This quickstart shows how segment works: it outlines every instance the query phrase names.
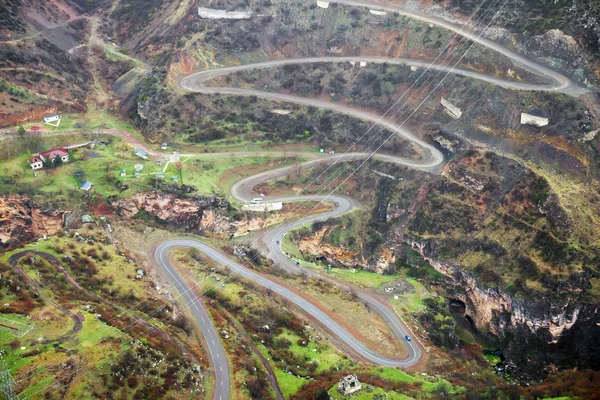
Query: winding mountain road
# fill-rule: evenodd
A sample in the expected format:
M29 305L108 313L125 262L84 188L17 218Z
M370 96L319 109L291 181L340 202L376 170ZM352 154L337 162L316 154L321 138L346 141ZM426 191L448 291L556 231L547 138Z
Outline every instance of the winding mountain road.
M305 200L334 202L336 208L325 213L288 222L267 230L262 237L260 244L268 257L291 273L302 273L319 277L347 290L356 290L357 295L386 321L392 330L406 345L409 355L403 360L392 359L376 353L359 341L330 316L282 285L233 261L205 243L190 239L171 240L160 244L154 254L157 265L171 281L190 308L205 338L215 372L216 384L214 398L220 400L227 399L229 395L230 375L226 355L213 325L201 302L171 264L167 255L173 247L191 247L197 249L219 264L288 300L307 313L363 358L375 364L392 367L407 367L417 363L422 355L420 347L404 339L408 332L395 313L372 293L360 290L311 270L297 265L285 255L280 244L287 232L307 224L339 216L360 206L354 199L337 195L308 195L302 196L265 197L265 202L276 201L284 202ZM337 3L394 12L450 30L502 54L511 59L513 63L547 80L548 84L535 84L506 80L465 69L459 69L407 59L388 59L380 57L317 57L274 60L253 64L219 68L198 72L182 79L179 83L184 90L208 94L221 94L251 96L329 109L368 121L391 130L404 138L420 149L420 159L414 160L388 155L375 155L380 159L406 166L436 172L442 166L444 158L440 151L407 129L390 120L374 114L336 103L286 94L247 89L203 86L209 80L235 72L276 67L286 65L323 62L360 62L402 64L460 75L514 90L560 92L573 96L584 95L587 91L563 75L536 63L490 40L480 37L478 33L463 32L462 26L427 15L394 6L349 0L330 0ZM289 175L294 167L286 167L255 175L238 182L231 187L231 195L239 201L248 202L254 197L253 188L267 180ZM314 159L303 164L304 168L314 167L322 163L334 163L371 157L366 153L348 153L338 156Z
M181 87L187 90L205 93L210 93L265 96L265 93L276 94L271 92L234 88L210 87L203 86L204 82L223 76L239 72L278 67L288 65L293 65L319 63L338 63L361 62L380 64L402 65L450 73L482 81L513 90L559 92L575 96L585 94L587 90L576 85L566 77L554 71L543 68L539 70L526 69L532 73L546 79L552 83L545 84L530 84L525 82L494 77L475 71L462 68L453 68L449 66L433 64L428 62L399 58L390 58L371 56L323 56L319 57L293 58L272 60L256 63L200 71L183 78L180 82ZM275 97L275 100L293 101L288 97L284 99Z
M280 244L287 232L307 224L339 216L360 206L354 199L337 195L324 196L308 195L300 196L266 197L265 201L294 201L305 200L333 202L336 206L333 210L317 215L286 222L265 232L261 239L261 243L267 256L291 273L305 273L311 276L317 276L347 290L356 290L357 295L386 321L392 330L406 345L409 355L403 360L388 358L373 351L358 340L326 313L284 286L235 262L208 245L197 240L188 239L170 240L159 244L154 253L155 262L187 304L203 334L215 374L215 385L214 400L224 400L229 398L231 380L228 360L219 337L208 313L200 300L171 263L168 256L170 250L177 247L189 247L196 248L214 261L226 267L232 272L252 281L293 303L325 327L347 346L353 349L363 358L375 364L392 367L406 367L416 364L422 357L421 347L404 339L408 331L393 311L373 294L353 287L297 265L284 254ZM180 85L184 90L208 94L223 94L245 96L256 96L261 98L329 109L371 122L395 132L420 149L420 158L416 160L377 153L376 158L414 168L437 172L445 160L440 151L409 130L386 118L341 104L286 94L247 89L203 86L209 80L232 73L289 65L324 62L334 63L358 62L399 64L460 75L513 90L559 92L574 96L580 96L589 92L565 76L533 61L488 39L480 37L479 32L463 32L464 27L429 15L404 9L398 6L351 0L328 0L334 3L393 12L449 30L508 57L516 65L547 80L547 84L536 84L507 80L464 69L432 64L416 60L358 56L346 57L315 57L274 60L252 64L212 69L195 73L182 79ZM265 172L242 180L232 186L231 195L238 200L245 202L254 197L252 188L268 180L289 175L295 167L287 167ZM310 168L325 163L335 163L371 157L369 153L348 153L337 156L319 156L303 164L303 168ZM149 148L133 135L123 131L110 130L98 132L118 135L155 156L163 154ZM220 154L210 153L189 155L200 157L214 157ZM9 139L15 136L4 135L1 139ZM236 153L241 157L248 153Z

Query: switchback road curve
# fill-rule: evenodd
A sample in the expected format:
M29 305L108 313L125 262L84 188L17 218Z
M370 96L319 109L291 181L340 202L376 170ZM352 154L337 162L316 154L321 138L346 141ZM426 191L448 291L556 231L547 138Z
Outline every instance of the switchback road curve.
M216 381L215 399L226 399L228 395L230 379L226 355L217 333L200 301L172 265L168 256L169 250L178 247L188 247L197 249L215 262L227 268L233 273L267 289L297 306L325 327L346 345L365 359L375 364L390 367L407 367L415 364L421 359L421 349L412 342L405 341L404 337L408 332L393 311L374 299L369 302L390 326L394 333L405 342L409 355L403 360L397 360L382 356L370 349L357 339L331 317L308 301L282 285L261 275L245 267L223 255L217 250L199 241L191 239L176 239L161 243L156 249L154 255L156 263L162 272L170 276L171 280L190 307L201 329L207 343L211 360L214 366ZM348 203L336 209L337 213L352 207Z
M380 57L315 57L296 59L273 60L260 63L201 71L181 79L180 84L184 90L208 94L221 94L251 96L329 109L362 119L387 128L408 140L421 149L421 159L413 160L387 155L377 155L387 161L434 172L443 164L443 156L440 151L411 132L392 121L370 113L340 104L292 95L235 88L207 87L203 84L211 79L240 71L267 68L293 64L324 62L361 62L402 64L460 75L514 90L560 92L573 96L583 95L588 91L574 83L564 75L536 63L490 40L480 37L476 33L463 32L463 27L434 17L394 6L349 0L331 0L337 3L394 12L450 30L504 55L512 60L514 64L548 80L548 84L534 84L507 80L464 69L454 69L446 66L405 59L388 59ZM409 356L403 360L396 360L377 354L360 342L325 313L283 286L238 264L202 242L190 239L165 241L157 247L154 255L157 264L181 294L193 313L206 340L216 377L215 399L221 400L228 399L230 378L226 356L214 327L201 303L171 264L167 256L168 251L175 247L193 247L233 272L260 285L285 298L306 312L326 327L342 341L366 359L376 364L393 367L414 365L421 357L421 349L412 342L405 341ZM292 273L304 272L312 276L322 276L318 273L298 266L284 254L280 244L286 233L305 224L338 216L359 206L353 199L335 195L327 196L266 197L264 201L296 201L301 200L330 201L337 205L333 211L285 223L266 232L262 239L268 257ZM288 167L259 174L236 183L232 188L232 196L241 201L249 201L253 196L252 189L258 184L290 173L292 168ZM403 339L408 332L394 313L370 293L358 291L358 296L383 317L397 336ZM329 158L324 162L322 158L305 163L303 167L312 167L321 162L333 163L368 157L367 153L354 153ZM350 288L343 283L324 277L338 286Z
M520 81L503 79L464 68L454 68L444 65L433 64L429 62L398 58L391 58L371 56L322 56L320 57L292 58L272 60L250 64L210 69L197 72L182 79L180 83L181 87L190 91L199 91L205 93L239 94L251 91L252 95L263 96L256 93L272 93L245 89L224 88L218 87L203 87L203 83L218 77L232 74L237 72L278 67L288 65L293 65L317 63L334 63L357 62L397 65L405 65L413 67L455 74L489 83L509 89L527 91L537 91L560 92L574 96L578 96L587 93L585 89L578 86L566 77L554 71L543 68L536 70L525 68L530 72L551 82L546 84L532 84Z

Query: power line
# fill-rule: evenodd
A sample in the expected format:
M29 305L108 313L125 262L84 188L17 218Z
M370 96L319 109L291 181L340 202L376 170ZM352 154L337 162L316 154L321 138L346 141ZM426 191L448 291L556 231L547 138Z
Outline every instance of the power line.
M12 376L9 369L7 367L6 360L3 360L2 365L0 372L0 391L4 396L5 400L19 400L19 396L15 391L16 382Z
M359 168L373 156L377 150L381 148L385 142L386 142L395 134L397 130L395 130L389 138L384 141L384 143L380 146L372 153L367 158L355 171L353 171L351 175L344 180L344 182L348 180L358 169ZM409 116L409 117L403 121L401 126L400 127L405 123L407 119L414 114L427 99L433 93L433 89L426 97L424 101L420 103L416 110L413 111ZM462 61L462 59L466 53L475 43L475 41L467 50L456 64L452 68L453 70L461 59ZM449 71L444 78L442 80L436 87L437 88L450 73ZM336 189L335 189L329 193L326 197L331 195L337 188L336 186ZM194 300L194 302L197 301L199 301L199 299L197 296ZM232 273L228 276L230 276L234 275L234 273ZM259 252L256 257L257 257L261 254ZM325 200L321 200L321 204L323 201ZM194 287L196 286L198 285L194 285ZM50 384L49 386L51 386ZM488 25L489 27L489 24ZM435 88L434 89L435 91ZM392 107L393 109L393 106ZM339 185L338 186L339 188ZM91 372L91 369L90 370Z

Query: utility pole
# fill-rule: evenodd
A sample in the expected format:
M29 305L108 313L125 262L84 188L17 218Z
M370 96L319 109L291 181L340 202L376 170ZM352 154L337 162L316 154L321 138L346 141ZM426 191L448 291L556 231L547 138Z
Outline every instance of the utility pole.
M16 385L15 381L6 365L6 361L3 361L2 368L0 372L0 391L4 396L5 400L19 400L19 396L16 393L14 389Z

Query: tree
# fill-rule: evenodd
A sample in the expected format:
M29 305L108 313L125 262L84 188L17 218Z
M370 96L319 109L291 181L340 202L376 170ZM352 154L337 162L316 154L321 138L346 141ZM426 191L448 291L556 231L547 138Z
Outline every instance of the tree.
M43 167L46 169L51 168L55 165L51 162L53 161L49 158L45 158L43 161Z
M23 126L19 126L17 130L17 132L19 136L19 138L24 139L26 135L27 131L26 130Z
M61 156L57 154L54 159L54 164L53 162L54 167L55 167L59 166L63 164L63 161Z

